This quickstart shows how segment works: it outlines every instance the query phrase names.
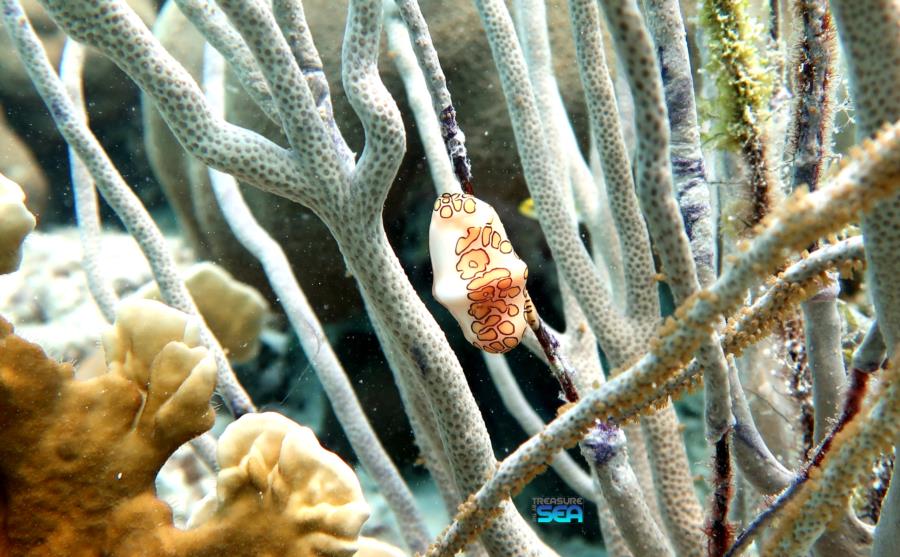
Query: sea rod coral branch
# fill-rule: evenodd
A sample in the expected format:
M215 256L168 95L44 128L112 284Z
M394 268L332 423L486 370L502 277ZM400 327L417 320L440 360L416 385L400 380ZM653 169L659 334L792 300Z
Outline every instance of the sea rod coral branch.
M446 152L446 146L441 134L441 127L434 114L431 98L425 77L417 62L409 34L396 9L386 6L385 11L385 31L388 47L392 55L393 62L403 81L406 94L423 146L433 182L438 195L446 193L463 193Z
M900 97L894 93L900 85L900 65L896 62L900 47L900 5L890 0L832 0L830 3L846 65L850 93L854 101L858 139L871 136L882 126L900 118ZM900 340L900 283L897 279L900 268L897 252L900 248L900 194L881 204L863 219L862 227L869 265L868 278L880 330L889 351L893 351ZM892 482L885 500L873 547L873 557L886 557L895 552L900 543L900 482Z
M309 169L315 168L315 178L310 175L307 180L336 182L346 188L347 184L340 180L343 174L337 151L332 145L330 134L317 108L309 86L285 38L278 27L268 2L256 0L219 0L217 3L248 46L269 86L273 100L278 109L281 125L299 162L298 168Z
M245 90L272 122L280 122L277 106L272 98L271 92L250 51L240 35L229 23L227 17L215 3L210 0L174 0L180 11L199 29L207 39L229 62Z
M745 190L750 206L738 219L749 229L756 225L771 210L777 189L776 179L770 168L768 147L769 143L765 127L768 122L768 105L773 82L766 72L759 50L754 43L755 30L752 22L749 3L743 0L705 0L701 7L700 22L708 37L707 45L710 51L710 73L714 76L719 95L720 123L727 148L740 153L746 166Z
M74 106L63 85L51 66L40 42L17 0L3 0L4 23L33 82L42 97L66 142L72 147L89 170L100 191L137 242L149 263L157 283L167 303L199 318L202 324L202 318L183 282L178 276L173 258L169 252L162 234L138 198L125 182ZM223 397L237 415L255 411L255 406L236 378L221 347L213 334L204 324L200 329L205 344L209 347L217 363L219 384Z
M96 188L88 170L71 147L68 147L76 215L83 256L83 265L89 289L97 305L107 322L112 323L115 318L115 308L119 298L105 278L100 260L101 246L101 226ZM83 46L69 38L64 47L60 67L60 76L81 118L87 121L83 91L83 71L85 52Z
M456 113L442 68L425 20L417 0L394 0L401 16L407 27L415 54L425 78L425 82L429 92L435 113L440 123L441 134L455 174L465 194L473 194L473 179L471 165L465 145L465 135L456 120Z
M706 173L706 167L700 143L700 133L686 32L679 1L673 0L648 0L642 3L648 29L652 35L657 48L671 135L670 148L674 187L697 270L698 279L701 287L708 287L716 277L714 254L714 219Z
M700 288L695 264L682 218L676 201L671 171L669 126L661 80L645 79L643 75L660 76L652 41L636 2L606 2L603 9L620 52L624 53L623 61L635 101L635 122L638 135L637 177L636 186L642 209L676 303L681 305ZM731 421L726 361L712 333L698 355L704 368L705 414L708 438L714 441L723 435Z
M812 457L790 481L776 499L755 518L749 524L737 538L733 546L725 553L725 557L733 557L742 553L766 525L781 513L783 519L778 529L783 530L791 528L784 523L790 524L796 517L790 510L782 512L782 509L791 504L794 497L809 479L819 474L819 467L836 437L860 410L860 405L865 394L868 375L856 369L851 371L851 379L844 411L831 431L817 448ZM856 554L851 548L846 548L844 554Z
M605 58L599 10L595 0L569 0L569 11L572 22L579 70L585 93L592 135L597 145L612 216L618 233L625 276L630 277L626 282L626 311L629 316L653 323L659 318L659 306L654 267L648 232L638 204L629 158L623 137L612 84Z
M658 390L655 386L663 385L686 363L720 316L734 309L742 301L745 291L780 266L789 253L800 250L819 237L838 230L880 200L894 194L900 185L900 125L895 124L854 150L852 155L828 186L811 194L796 194L772 213L765 227L749 246L708 290L693 298L678 314L682 315L653 345L650 352L628 371L615 377L598 389L585 394L581 401L550 423L542 433L528 440L503 461L492 479L471 496L466 506L444 533L429 549L427 555L451 555L465 544L468 539L484 528L497 504L511 493L516 493L535 476L545 469L547 460L558 450L575 444L598 417L623 419L645 410L666 393Z
M528 186L536 205L539 218L558 267L572 288L604 350L615 361L623 360L631 347L633 325L618 314L568 213L563 186L556 160L547 156L548 149L542 123L528 74L526 62L505 4L492 0L477 0L476 4L500 75Z
M301 0L275 0L272 4L274 17L290 48L296 61L308 84L319 112L330 134L339 159L345 171L349 171L355 163L355 156L347 144L335 120L330 90L322 61L315 46L302 4Z
M333 350L320 323L309 304L292 271L290 264L281 247L257 222L243 198L236 182L233 178L211 169L210 181L217 201L236 238L259 260L295 331L303 349L321 381L333 409L357 456L368 473L375 481L397 518L410 551L421 551L427 544L429 537L422 517L409 489L376 435L363 410L344 369ZM204 85L211 109L224 112L224 64L221 57L207 46L204 61Z
M150 96L179 142L200 161L264 189L302 203L310 203L324 196L318 182L312 183L296 164L289 151L253 132L230 124L212 116L194 79L160 44L130 8L119 0L77 1L47 0L41 3L57 22L72 37L98 49L116 63ZM102 25L104 32L96 32L97 25ZM316 148L313 142L308 148Z

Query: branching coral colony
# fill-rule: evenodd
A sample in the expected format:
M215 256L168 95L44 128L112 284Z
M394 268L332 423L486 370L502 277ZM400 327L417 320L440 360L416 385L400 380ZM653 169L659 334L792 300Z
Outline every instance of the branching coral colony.
M900 381L891 357L900 335L900 5L890 0L701 1L568 0L574 55L589 122L584 138L572 127L555 75L546 11L564 9L535 0L473 2L495 62L525 180L558 272L565 328L556 332L537 314L524 254L480 193L454 103L426 20L416 0L350 0L341 58L343 90L365 133L360 154L349 148L301 0L169 0L162 13L187 19L206 40L200 73L190 74L122 0L40 0L42 7L70 38L57 74L18 0L2 0L4 27L67 145L90 292L112 327L102 340L107 365L91 376L49 359L0 320L0 555L455 555L555 555L510 500L548 466L595 508L610 556L762 555L889 556L900 547L900 482L872 487L876 465L891 456L900 434ZM237 241L259 261L357 456L396 515L405 550L357 537L369 511L354 473L307 429L278 414L259 413L231 370L231 359L252 357L265 302L237 287L227 287L232 313L191 296L206 289L179 276L163 235L89 130L81 88L81 42L111 59L141 88L182 148L202 167L198 177ZM309 208L325 223L357 284L391 369L424 462L454 519L436 538L427 528L418 502L377 437L282 248L250 212L235 179ZM457 355L409 280L384 232L382 210L407 146L401 112L382 82L378 64L382 33L402 80L437 193L430 243L436 298L452 310L473 350L481 350L504 403L531 437L500 462ZM153 269L155 301L120 300L103 273L97 189L135 239ZM170 454L189 441L199 459L218 469L216 494L199 506L187 531L174 528L169 508L154 496L153 479ZM545 425L525 400L503 354L513 349L535 351L558 381L565 406ZM707 502L698 497L672 401L702 383L709 458ZM34 222L17 185L0 175L0 273L15 272ZM275 140L225 120L225 67L240 81L242 99L278 132ZM214 387L237 418L217 440L210 432ZM831 136L836 115L855 127L858 145L842 153ZM775 420L759 402L767 395L788 420ZM220 271L204 270L209 281L227 282ZM563 451L578 444L584 463ZM841 290L862 281L864 295ZM839 114L843 96L854 108Z

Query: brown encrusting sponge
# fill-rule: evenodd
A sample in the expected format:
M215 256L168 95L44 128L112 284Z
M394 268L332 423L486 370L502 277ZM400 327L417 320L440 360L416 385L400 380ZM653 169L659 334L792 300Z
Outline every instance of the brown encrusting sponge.
M154 480L162 464L182 444L209 429L215 416L209 402L215 386L215 364L198 342L196 328L186 315L156 302L141 300L121 304L115 326L104 338L108 373L88 380L75 380L72 366L48 359L40 348L15 335L12 326L0 317L0 555L21 556L242 556L354 555L359 531L369 512L353 469L319 445L312 432L281 416L272 413L248 415L229 425L219 442L218 496L206 505L194 528L182 531L173 526L171 508L155 497Z

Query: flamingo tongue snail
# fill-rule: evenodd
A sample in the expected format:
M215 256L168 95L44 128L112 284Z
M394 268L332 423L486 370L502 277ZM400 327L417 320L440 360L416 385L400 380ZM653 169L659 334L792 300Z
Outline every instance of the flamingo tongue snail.
M489 204L469 194L442 194L435 202L429 236L429 245L434 274L433 294L436 299L451 312L460 325L467 339L478 348L493 353L505 353L518 345L528 326L526 315L527 296L525 287L528 273L527 266L515 253L497 213Z

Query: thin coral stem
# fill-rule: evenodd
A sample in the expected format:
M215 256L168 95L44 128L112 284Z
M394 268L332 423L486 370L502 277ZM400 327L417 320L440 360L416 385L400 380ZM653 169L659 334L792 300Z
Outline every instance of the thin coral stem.
M789 140L786 146L784 158L792 163L791 190L806 184L812 191L818 186L830 149L833 114L832 106L835 86L833 74L836 54L836 36L833 28L831 14L825 0L796 0L795 7L801 28L796 48L796 57L793 63L794 81L793 86L795 98L791 120Z
M632 469L628 462L625 436L618 426L598 422L589 431L580 445L582 453L595 471L600 490L615 519L615 523L633 555L651 555L663 557L674 557L675 554L668 540L657 524L648 506L644 501L643 494Z
M886 362L886 347L877 322L876 320L870 327L865 336L862 342L854 354L852 362L853 367L868 372L874 371L884 366Z
M218 4L236 30L240 33L268 84L280 118L281 124L295 155L304 167L316 168L317 179L321 180L326 175L345 175L346 169L342 164L338 150L332 143L332 134L320 114L308 82L286 39L280 30L268 2L257 0L218 0ZM313 150L312 145L331 145L330 149Z
M253 56L240 34L229 23L227 17L215 3L209 0L174 0L182 13L203 35L212 46L225 57L244 89L271 121L278 123L280 119L278 108L273 99L268 85Z
M790 308L802 300L813 295L825 283L823 273L834 268L844 269L863 266L865 254L862 237L856 236L821 248L787 268L770 281L766 290L756 298L751 306L740 311L736 316L729 320L723 342L726 351L731 354L740 355L742 350L762 339L771 331L774 324L780 321Z
M406 94L425 152L426 158L437 193L463 193L457 180L441 134L440 126L434 114L430 95L424 75L417 62L408 32L397 12L385 7L385 28L388 46L394 55L393 61L403 81Z
M824 286L817 294L800 304L804 315L807 351L813 384L814 432L814 440L817 444L822 441L834 419L839 415L846 374L844 367L841 338L842 333L841 320L837 305L839 287L835 276L830 276L824 281Z
M47 0L42 4L54 18L72 37L96 48L116 63L151 97L173 134L186 150L202 162L263 189L300 202L310 203L324 196L320 189L320 182L312 182L299 169L291 152L253 132L230 124L212 116L194 79L162 46L133 11L121 1L105 0L98 2ZM302 112L310 119L320 118L310 97L308 109ZM130 44L141 44L136 52L123 48L122 37L130 37ZM105 32L95 33L96 26L85 21L103 21ZM318 179L334 178L322 168ZM304 81L301 91L308 88ZM260 173L261 167L269 170Z
M707 526L707 557L721 557L730 546L734 536L733 526L728 522L729 510L734 489L732 476L730 435L725 435L715 443L714 450L713 491L709 522Z
M471 195L474 193L472 170L465 144L465 136L456 120L456 113L441 65L424 17L416 0L394 0L409 31L416 57L425 76L425 81L430 93L435 113L439 119L441 132L454 171L464 192Z
M793 476L790 470L783 466L771 452L763 439L756 426L738 376L736 367L732 358L730 364L730 373L732 393L732 406L735 418L735 423L732 434L735 460L743 475L751 485L763 494L775 494L788 486Z
M746 169L746 175L742 181L741 190L737 195L745 209L737 217L744 225L743 235L760 222L771 209L778 189L775 177L770 168L766 127L769 118L768 107L772 81L765 68L761 54L754 42L754 29L748 3L740 0L710 0L702 4L700 21L708 37L707 44L710 51L710 72L715 78L719 93L717 101L726 147L740 154Z
M102 238L97 193L90 173L73 148L68 147L75 202L76 215L83 254L82 263L90 292L95 302L108 323L115 322L115 309L118 302L118 296L112 286L105 277L100 259ZM85 53L83 47L72 39L68 39L64 47L60 67L60 76L79 115L87 125L87 115L84 102L82 77Z
M345 172L349 172L355 164L355 156L347 144L335 120L330 90L322 61L314 44L312 35L300 0L274 0L272 4L273 16L287 43L300 70L305 77L319 113L331 137L332 144Z

